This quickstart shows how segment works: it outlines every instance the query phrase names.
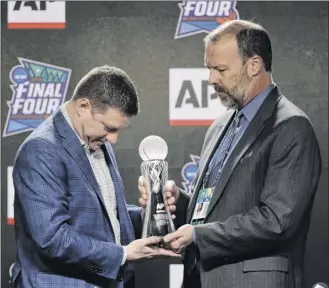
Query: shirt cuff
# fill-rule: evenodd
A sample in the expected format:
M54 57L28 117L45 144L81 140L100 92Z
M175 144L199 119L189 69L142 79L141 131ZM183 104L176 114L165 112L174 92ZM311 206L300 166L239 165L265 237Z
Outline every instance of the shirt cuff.
M123 256L121 264L121 266L125 264L127 257L127 246L122 246L123 248Z
M196 241L195 227L193 227L192 236L192 240L194 244L197 244Z

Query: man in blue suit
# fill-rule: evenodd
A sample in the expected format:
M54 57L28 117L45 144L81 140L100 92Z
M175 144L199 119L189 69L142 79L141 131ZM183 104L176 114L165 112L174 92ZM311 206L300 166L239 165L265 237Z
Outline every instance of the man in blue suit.
M119 130L127 125L131 117L137 115L139 108L137 91L129 77L123 70L103 65L92 70L81 79L74 91L71 101L65 103L50 117L41 124L24 142L18 151L14 166L13 175L15 190L15 200L14 204L17 256L13 270L13 282L15 287L27 288L34 287L94 287L119 288L123 287L123 276L131 275L130 262L139 259L158 255L177 256L173 252L155 248L160 239L156 237L137 240L141 229L141 208L127 205L124 196L124 189L111 144L116 143ZM173 212L176 206L170 205Z

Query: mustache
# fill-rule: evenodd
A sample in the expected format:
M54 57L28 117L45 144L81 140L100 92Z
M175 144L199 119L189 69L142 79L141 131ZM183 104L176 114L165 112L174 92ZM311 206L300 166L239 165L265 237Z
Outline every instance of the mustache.
M218 92L226 92L228 91L224 88L218 85L215 85L213 86L215 91Z

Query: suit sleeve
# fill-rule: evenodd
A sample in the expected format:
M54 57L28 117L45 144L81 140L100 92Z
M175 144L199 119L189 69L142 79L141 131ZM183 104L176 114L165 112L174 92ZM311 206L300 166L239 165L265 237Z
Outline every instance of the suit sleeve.
M24 145L17 157L13 172L13 177L15 188L15 212L19 213L24 222L24 229L29 236L44 256L64 263L80 265L84 269L107 278L116 279L122 271L120 270L121 262L123 255L123 248L119 245L107 242L101 241L77 232L70 225L70 217L68 209L68 197L67 192L65 167L51 145L41 140L32 140Z
M142 227L143 223L142 218L141 212L142 214L142 208L134 205L128 204L126 205L134 230L136 240L137 239L141 238L142 232Z
M176 218L173 220L175 227L175 229L177 229L187 223L187 213L188 207L190 200L191 196L187 193L184 191L180 190L179 192L179 196L175 205L176 205L176 209L175 214ZM193 179L191 186L195 181L195 179Z
M238 214L228 217L225 221L199 225L195 227L196 238L200 253L201 261L224 261L237 259L271 250L275 251L279 244L283 244L286 240L290 240L294 237L305 218L310 212L321 171L321 159L318 144L312 127L308 119L300 117L295 117L281 124L271 152L267 174L262 192L259 206L253 208L244 214Z

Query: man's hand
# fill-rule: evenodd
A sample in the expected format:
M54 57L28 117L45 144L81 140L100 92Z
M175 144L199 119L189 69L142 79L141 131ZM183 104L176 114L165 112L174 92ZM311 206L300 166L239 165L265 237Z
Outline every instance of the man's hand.
M188 224L181 226L178 230L172 233L168 234L163 238L164 242L169 243L172 250L177 253L181 253L188 245L192 243L193 226Z
M136 240L130 243L127 247L127 261L132 261L145 258L152 258L156 256L165 256L180 257L180 255L175 253L171 251L156 247L156 244L160 242L162 238L153 236L154 237L152 237Z
M167 182L164 188L165 194L165 198L164 200L167 205L169 210L172 215L172 219L175 219L176 216L173 214L176 210L176 205L175 207L176 199L177 201L179 195L179 191L177 187L176 186L174 181L167 181ZM147 202L148 198L148 194L146 189L145 180L143 176L140 176L138 182L138 188L140 192L140 195L139 202L143 209L147 208L146 207Z

